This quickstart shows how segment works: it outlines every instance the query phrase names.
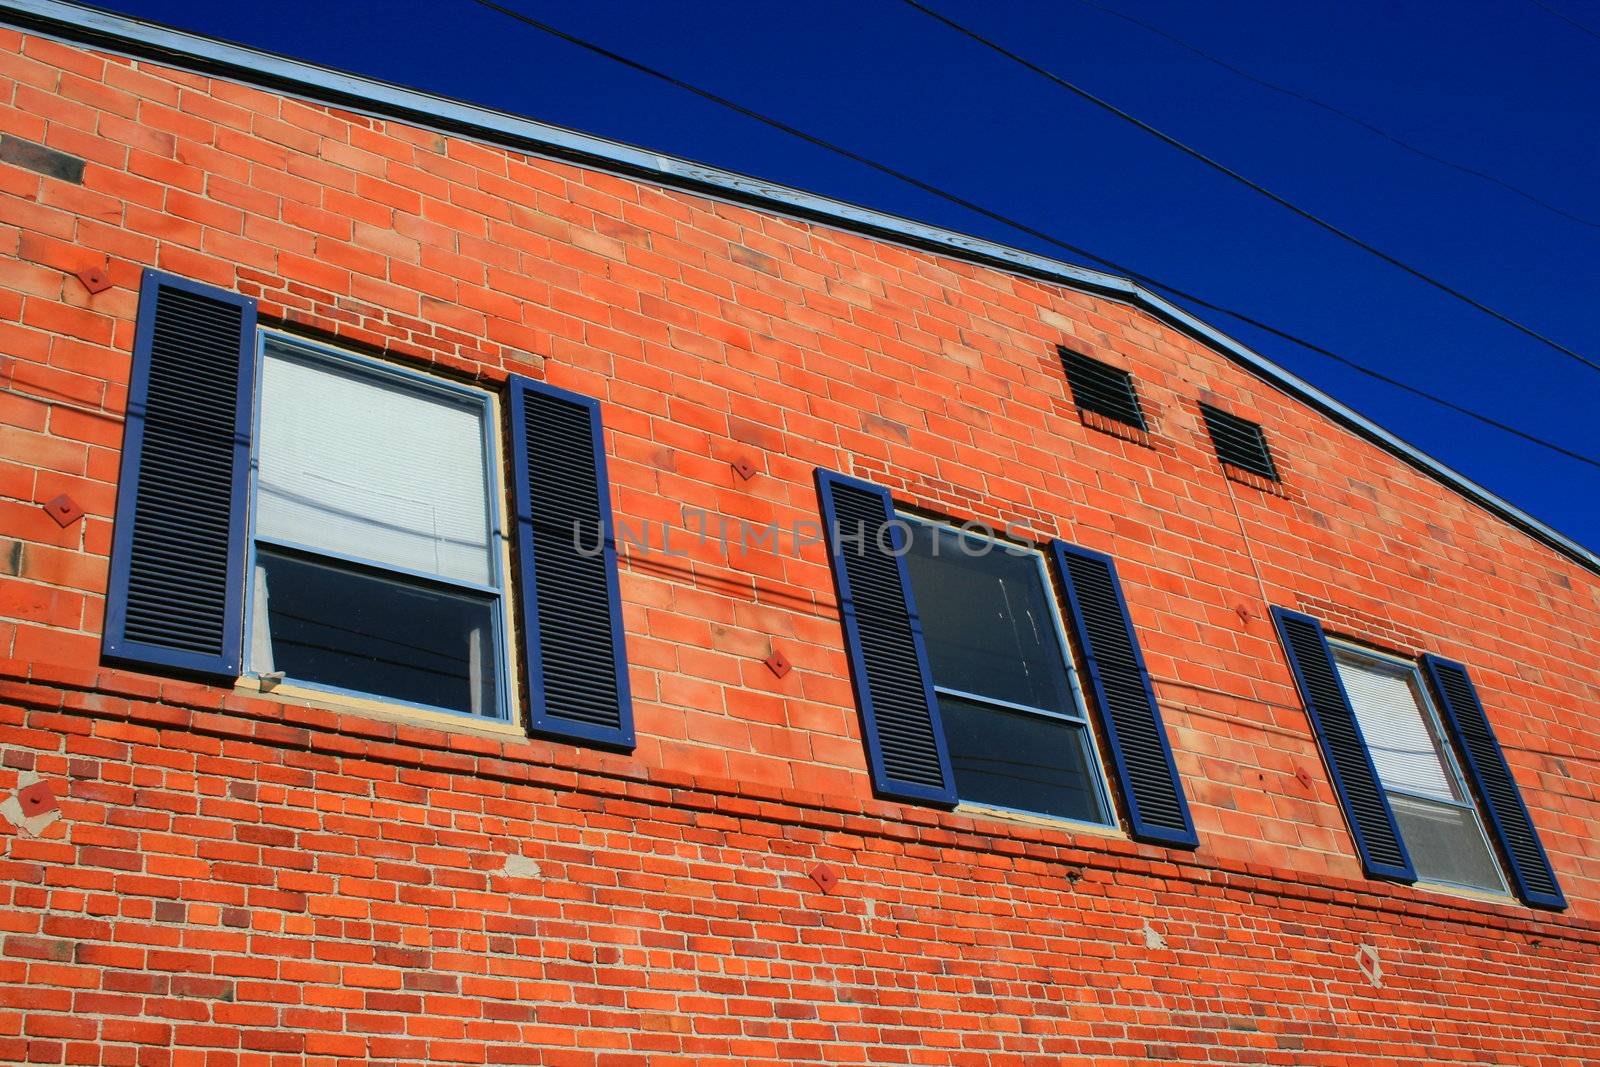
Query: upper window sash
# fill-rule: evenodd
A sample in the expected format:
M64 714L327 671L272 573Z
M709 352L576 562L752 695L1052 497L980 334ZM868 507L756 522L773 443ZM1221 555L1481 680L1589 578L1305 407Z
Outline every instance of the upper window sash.
M1029 617L1036 629L1037 650L1048 655L1051 662L1038 668L1059 678L1042 677L1035 696L1053 695L1057 705L1030 700L1020 700L975 686L947 684L954 679L941 676L937 641L929 634L928 610L922 610L924 638L929 648L929 665L936 691L1001 707L1078 722L1087 722L1087 709L1076 682L1070 650L1066 642L1065 629L1044 555L1041 551L905 512L897 512L897 518L910 526L910 555L916 555L916 537L956 538L969 544L983 546L983 552L968 552L960 547L948 547L936 553L936 558L965 558L976 562L1000 552L1012 558L1026 558L1031 564L1032 587L1028 592L1038 594L1042 617ZM1013 621L1019 606L1007 603L1006 608ZM932 600L924 592L921 599Z
M1473 808L1471 797L1432 700L1415 665L1398 657L1332 637L1328 641L1337 665L1348 662L1353 668L1386 673L1402 678L1416 706L1423 728L1427 734L1446 786L1451 792L1447 796L1394 784L1384 778L1382 765L1378 766L1380 784L1385 790L1437 802ZM1351 685L1340 673L1348 694Z
M336 558L347 558L396 573L412 573L456 584L496 590L504 588L504 568L500 557L505 534L499 498L493 397L484 390L438 379L310 341L261 330L254 416L255 433L251 485L251 536L295 545ZM450 533L472 537L466 551L449 560L438 556L434 566L418 565L422 561L397 559L406 547L400 535L387 553L363 552L352 544L319 544L275 531L262 531L262 495L266 462L261 450L266 442L267 359L280 359L280 374L296 365L333 374L347 374L358 384L376 390L395 390L395 395L433 399L445 419L452 407L477 423L477 478L483 488L474 510L482 509L482 526L469 532L463 527ZM477 551L482 536L482 569L469 576L460 569ZM329 501L310 501L311 509L326 509ZM279 510L293 516L292 501ZM450 538L435 537L435 550ZM381 488L373 492L374 502L383 494Z

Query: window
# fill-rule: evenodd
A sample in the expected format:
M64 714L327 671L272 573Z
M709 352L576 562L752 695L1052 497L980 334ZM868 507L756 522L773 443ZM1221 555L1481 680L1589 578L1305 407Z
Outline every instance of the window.
M964 801L1106 825L1114 822L1105 773L1114 771L1132 839L1190 849L1199 843L1113 558L1055 539L1046 549L1057 565L1063 605L1086 669L1081 677L1073 673L1044 551L1006 544L984 535L898 514L888 489L818 467L817 490L869 771L878 796L953 807ZM1083 709L1092 699L1109 763L1101 767L1099 746Z
M1271 481L1278 481L1279 477L1261 426L1256 423L1202 402L1200 409L1219 461Z
M486 720L517 718L510 669L517 662L530 731L565 740L631 750L634 737L601 409L596 399L512 373L504 383L507 472L514 525L501 518L500 413L493 393L258 329L254 299L148 269L142 274L108 580L102 653L111 662L232 684L242 675L345 693ZM510 570L507 548L514 538L517 568ZM510 625L514 598L521 625Z
M1329 642L1335 664L1382 788L1419 879L1504 893L1506 885L1476 809L1418 671L1409 663L1336 642Z
M288 682L374 696L492 719L509 718L505 674L507 632L501 551L503 542L489 395L267 334L259 366L248 650L250 673L283 675Z
M1072 671L1042 553L902 515L911 524L906 560L958 797L964 801L1105 825L1112 820L1095 742Z
M1128 372L1062 347L1058 347L1074 403L1079 410L1093 412L1115 422L1143 430L1147 427L1131 376Z

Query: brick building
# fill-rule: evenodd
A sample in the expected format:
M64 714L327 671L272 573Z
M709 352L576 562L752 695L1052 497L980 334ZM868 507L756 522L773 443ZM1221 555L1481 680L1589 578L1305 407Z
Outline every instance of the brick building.
M50 0L9 0L0 7L0 1062L77 1064L632 1063L1600 1063L1600 559L1215 331L1129 282L668 157Z

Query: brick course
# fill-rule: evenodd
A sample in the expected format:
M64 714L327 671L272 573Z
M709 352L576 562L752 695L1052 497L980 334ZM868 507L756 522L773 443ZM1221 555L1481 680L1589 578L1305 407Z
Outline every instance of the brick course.
M0 794L41 788L58 808L36 815L0 808L0 1061L85 1064L626 1063L1421 1062L1595 1063L1600 981L1600 579L1142 311L1037 280L181 71L0 30L0 134L83 161L81 182L0 160ZM890 486L900 500L960 520L1019 525L1116 556L1202 842L1192 855L1090 833L884 803L871 797L825 553L682 541L688 557L625 551L621 582L640 745L627 757L471 729L385 719L101 666L99 640L139 270L152 266L257 297L264 323L493 388L514 370L602 399L618 523L682 525L681 507L789 530L818 519L811 470L821 464ZM1333 630L1409 655L1431 650L1469 664L1572 907L1562 914L1365 880L1266 612L1270 603L1313 612ZM1077 417L1060 370L1058 343L1134 372L1151 433L1127 440ZM1232 478L1217 465L1196 404L1204 400L1264 425L1283 478L1281 493ZM40 505L65 492L86 514L62 527ZM114 287L91 295L76 274L103 268ZM795 668L780 679L761 662L777 646Z

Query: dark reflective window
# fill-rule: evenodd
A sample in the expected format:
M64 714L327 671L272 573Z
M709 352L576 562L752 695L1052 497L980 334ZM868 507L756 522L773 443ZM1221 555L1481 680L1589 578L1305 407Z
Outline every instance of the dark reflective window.
M1110 820L1090 731L1077 701L1042 556L944 526L912 520L906 560L939 705L958 796L965 801L1103 824Z
M1050 602L1037 553L1011 551L994 542L945 527L914 522L906 558L932 668L938 685L1000 700L1070 714L1077 712Z
M1097 774L1088 754L1087 729L1083 724L981 704L941 695L939 705L958 793L962 800L1091 822L1105 821L1095 781Z
M285 672L290 679L478 715L497 716L499 707L494 659L496 606L494 600L436 586L260 549L257 555L257 626L267 623L272 669ZM264 594L266 607L263 613L259 601Z

